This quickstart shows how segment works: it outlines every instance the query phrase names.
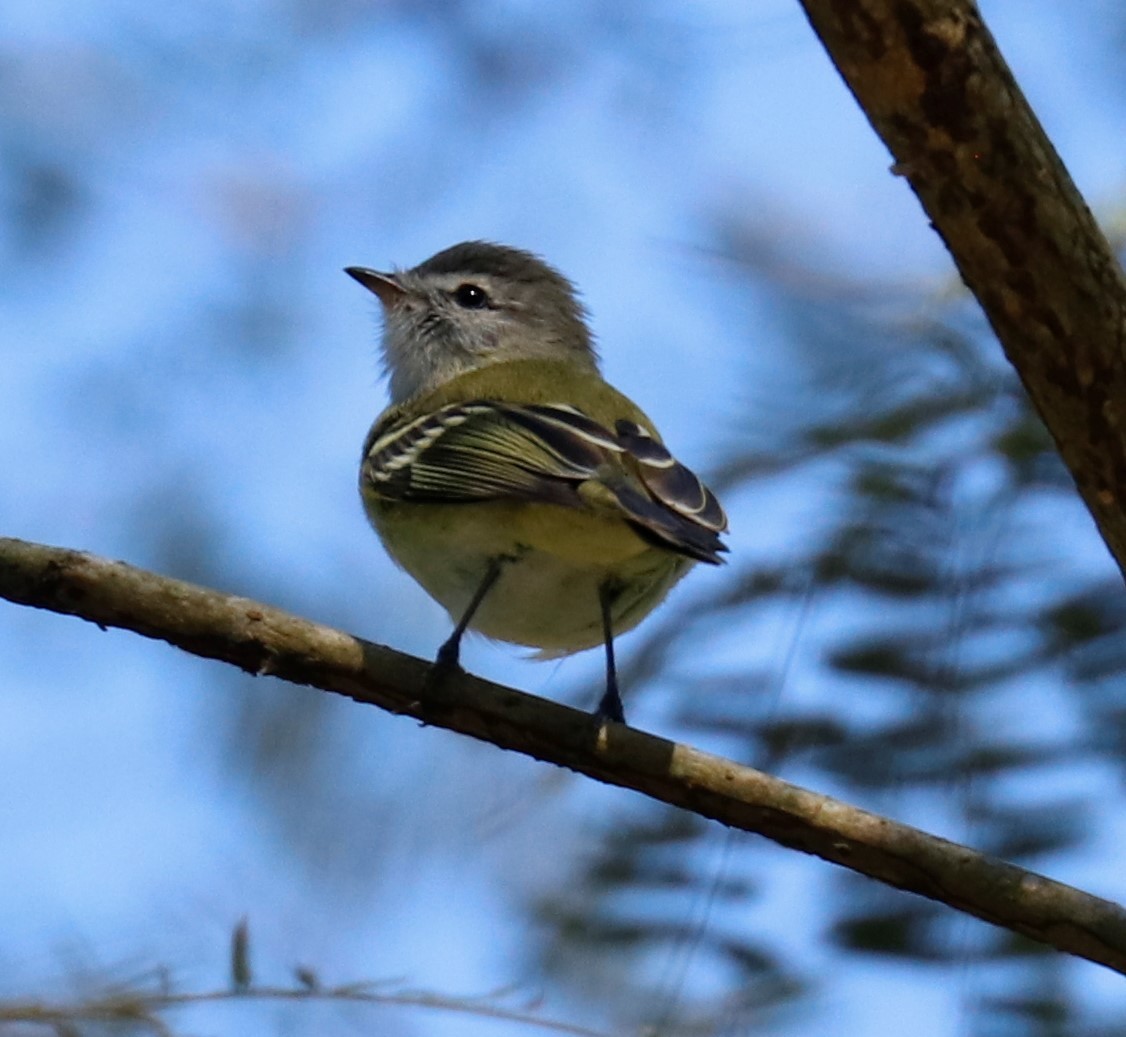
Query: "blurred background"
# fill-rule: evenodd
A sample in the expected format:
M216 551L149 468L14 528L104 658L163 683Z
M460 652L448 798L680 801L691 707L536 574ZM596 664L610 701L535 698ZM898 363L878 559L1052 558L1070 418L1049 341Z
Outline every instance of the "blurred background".
M445 614L390 564L363 519L354 484L361 438L386 399L377 368L378 306L340 268L413 264L459 239L490 238L540 252L581 286L610 377L650 413L681 459L707 475L731 512L730 564L686 579L663 610L621 642L627 712L635 725L701 746L1121 901L1125 900L1126 596L1117 572L951 262L793 2L615 3L300 0L156 5L129 0L15 0L0 20L0 534L88 550L261 600L428 658L449 630ZM133 990L207 991L228 986L230 930L248 918L255 982L290 984L299 965L329 984L361 980L456 997L477 996L604 1032L674 1034L1126 1035L1122 978L832 867L548 767L323 694L237 673L128 634L0 602L0 1003ZM1121 230L1126 183L1126 14L1111 0L988 0L982 10L1045 127L1104 226ZM532 1033L531 1027L421 1009L251 1003L182 1010L164 1020L175 1034ZM535 664L510 647L471 641L463 661L480 675L589 708L599 695L600 654Z

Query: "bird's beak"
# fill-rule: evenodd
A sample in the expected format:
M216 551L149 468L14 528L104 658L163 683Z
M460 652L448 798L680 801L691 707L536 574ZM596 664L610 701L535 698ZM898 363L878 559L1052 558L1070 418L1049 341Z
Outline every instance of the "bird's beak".
M384 273L366 268L352 266L344 269L346 273L377 296L385 307L390 307L402 301L406 297L406 292L393 274Z

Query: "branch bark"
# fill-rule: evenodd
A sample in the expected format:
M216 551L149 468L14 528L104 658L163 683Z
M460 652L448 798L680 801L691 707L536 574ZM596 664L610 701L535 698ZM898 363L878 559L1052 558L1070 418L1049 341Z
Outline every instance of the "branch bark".
M809 21L867 117L896 160L892 170L908 180L982 308L1055 442L1120 569L1126 574L1126 282L1111 249L1015 81L973 2L964 0L801 0Z
M1126 911L1115 904L891 820L801 788L739 764L616 724L600 725L588 714L467 675L439 681L428 663L261 604L75 551L0 537L0 595L13 602L77 616L104 627L120 627L244 669L329 691L582 773L817 856L887 884L917 894L1126 974Z

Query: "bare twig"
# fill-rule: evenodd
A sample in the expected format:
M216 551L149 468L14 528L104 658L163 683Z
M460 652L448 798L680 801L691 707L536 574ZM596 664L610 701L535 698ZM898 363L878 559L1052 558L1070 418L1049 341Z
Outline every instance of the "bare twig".
M410 990L379 991L373 982L311 989L307 986L287 987L249 987L223 990L177 993L166 991L127 991L70 1002L18 1001L0 1002L0 1023L24 1023L64 1031L80 1023L126 1023L135 1028L146 1028L158 1036L171 1033L160 1016L173 1010L212 1004L250 1001L330 1002L427 1009L491 1019L575 1037L608 1037L604 1032L542 1017L526 1009L505 1007L496 995L460 997Z

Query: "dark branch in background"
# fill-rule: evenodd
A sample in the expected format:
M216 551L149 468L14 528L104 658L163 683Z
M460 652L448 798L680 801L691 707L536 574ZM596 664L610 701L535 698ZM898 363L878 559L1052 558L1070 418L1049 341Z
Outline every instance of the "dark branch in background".
M998 337L1055 442L1120 569L1126 574L1126 284L1108 243L1013 78L973 2L961 0L801 0L809 20L866 115L895 158L894 171L909 181Z
M12 601L81 617L104 627L118 626L245 669L330 691L583 773L833 862L898 888L913 892L1126 974L1126 911L1112 903L901 824L789 784L733 762L618 725L600 726L585 713L469 676L437 681L429 664L261 604L78 552L0 537L0 595Z

